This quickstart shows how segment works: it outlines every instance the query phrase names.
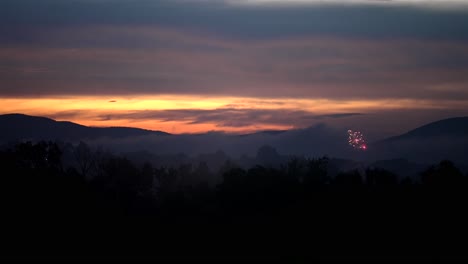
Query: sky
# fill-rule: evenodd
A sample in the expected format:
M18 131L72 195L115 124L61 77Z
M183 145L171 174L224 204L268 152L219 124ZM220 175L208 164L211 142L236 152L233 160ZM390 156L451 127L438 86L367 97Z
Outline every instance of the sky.
M262 130L304 128L320 123L360 130L375 139L398 134L438 119L468 115L468 1L406 0L102 0L0 0L0 114L21 113L71 121L90 126L130 126L176 133L201 133L209 131L224 131L230 133L244 133Z

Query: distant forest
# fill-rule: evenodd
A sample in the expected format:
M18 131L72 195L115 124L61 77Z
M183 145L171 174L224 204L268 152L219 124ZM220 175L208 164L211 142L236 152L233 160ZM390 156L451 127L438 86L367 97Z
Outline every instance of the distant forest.
M295 242L288 243L283 239L282 251L274 251L273 239L267 239L270 235L278 238L279 234L299 236L312 232L315 238L322 236L332 240L331 233L357 232L348 236L350 247L355 236L381 234L375 238L381 240L392 234L419 232L417 244L400 238L400 246L408 244L409 252L414 252L435 254L444 240L422 247L425 235L434 239L436 230L444 230L439 235L449 234L451 228L465 227L468 222L461 222L468 207L468 175L464 175L452 162L445 160L424 170L418 180L410 178L400 178L392 172L378 168L367 168L363 173L356 170L339 173L332 178L327 171L328 157L308 158L294 158L278 168L259 166L243 169L230 162L223 165L220 171L223 179L214 185L210 179L214 177L206 164L201 163L197 166L183 165L176 167L154 167L149 163L136 164L125 158L113 154L92 150L82 142L72 150L77 165L66 167L62 161L62 151L58 144L53 142L24 142L0 151L2 216L13 226L24 232L34 232L32 223L38 224L48 236L72 230L97 230L99 226L114 234L153 234L155 239L163 237L163 233L174 239L175 233L168 234L168 229L178 233L187 228L193 232L199 228L208 234L222 235L226 240L228 236L226 232L239 232L252 235L263 228L262 242L253 252L260 254L285 254L306 255L314 251L314 247L292 246ZM209 252L222 252L233 247L216 248L223 244L222 239L214 242ZM330 242L326 248L330 251L345 240ZM243 247L255 242L246 239ZM198 246L195 242L187 247L193 249ZM316 250L327 245L324 240ZM165 254L183 254L177 251ZM133 240L124 240L131 245ZM426 229L425 224L433 225ZM109 231L110 226L117 228ZM129 233L122 230L134 230Z

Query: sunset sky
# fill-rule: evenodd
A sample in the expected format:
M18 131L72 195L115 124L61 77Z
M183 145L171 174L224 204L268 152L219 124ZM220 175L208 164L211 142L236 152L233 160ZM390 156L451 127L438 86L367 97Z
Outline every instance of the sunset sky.
M326 123L332 126L358 128L375 138L393 135L429 122L448 117L468 115L468 1L398 0L178 0L0 0L0 114L19 113L42 116L94 126L127 126L166 131L170 133L200 133L214 130L241 133L270 129L289 129L306 127L319 123Z

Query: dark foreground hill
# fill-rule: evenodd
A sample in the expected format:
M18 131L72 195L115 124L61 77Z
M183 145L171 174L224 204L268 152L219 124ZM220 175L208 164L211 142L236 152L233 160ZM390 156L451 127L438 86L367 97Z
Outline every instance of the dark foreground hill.
M30 116L21 114L8 114L4 115L0 115L0 141L5 142L15 140L72 140L93 139L105 137L112 138L120 138L141 136L150 135L170 135L167 133L163 132L124 127L111 127L107 128L89 127L70 122L58 121L43 117Z

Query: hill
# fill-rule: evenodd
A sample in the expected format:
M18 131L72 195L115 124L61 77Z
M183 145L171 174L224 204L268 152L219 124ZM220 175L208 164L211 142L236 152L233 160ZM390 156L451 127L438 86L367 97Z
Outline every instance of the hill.
M375 159L402 158L417 162L437 162L443 159L448 159L465 164L467 163L466 157L468 157L468 117L458 117L454 118L446 119L427 124L401 135L382 140L371 145L372 151L368 152Z
M383 140L383 142L387 142L403 140L412 139L418 139L436 137L468 137L468 117L458 117L454 118L445 119L430 123L410 131L404 134Z
M0 141L4 142L16 140L71 140L94 139L106 137L109 138L121 138L141 136L152 135L157 135L164 136L169 134L164 132L124 127L110 127L106 128L85 126L70 122L62 121L57 121L43 117L30 116L21 114L7 114L5 115L0 115L0 126L3 130L0 130Z

